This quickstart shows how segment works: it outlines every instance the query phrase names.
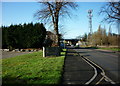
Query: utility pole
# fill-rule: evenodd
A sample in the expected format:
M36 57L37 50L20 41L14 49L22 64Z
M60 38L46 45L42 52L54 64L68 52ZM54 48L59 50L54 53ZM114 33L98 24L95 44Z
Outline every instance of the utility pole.
M89 9L88 12L89 26L89 30L90 30L88 34L89 36L90 34L90 44L92 44L92 19L93 15L92 14L93 10L91 9Z

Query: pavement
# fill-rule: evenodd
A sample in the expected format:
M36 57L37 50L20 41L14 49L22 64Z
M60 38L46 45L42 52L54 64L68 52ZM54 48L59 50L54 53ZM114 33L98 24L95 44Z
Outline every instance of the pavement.
M94 69L81 58L77 52L76 52L72 49L67 49L66 55L64 68L63 79L63 85L83 85L87 82L93 77L95 72L94 73Z

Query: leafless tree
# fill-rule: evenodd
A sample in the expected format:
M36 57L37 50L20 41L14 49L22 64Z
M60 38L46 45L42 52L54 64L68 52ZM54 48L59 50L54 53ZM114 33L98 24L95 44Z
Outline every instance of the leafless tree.
M59 28L58 28L60 16L64 16L66 14L70 15L69 14L69 8L71 8L75 9L77 6L77 4L73 2L66 2L66 0L55 0L55 2L53 2L49 0L48 1L40 2L38 3L42 4L42 9L39 10L35 15L36 17L45 23L51 22L53 25L55 33L57 37L56 45L59 46L60 45L59 40L60 40L59 37Z
M105 14L106 15L103 21L108 21L108 23L118 22L117 23L120 21L120 0L117 2L107 2L106 5L101 8L100 13L101 14Z

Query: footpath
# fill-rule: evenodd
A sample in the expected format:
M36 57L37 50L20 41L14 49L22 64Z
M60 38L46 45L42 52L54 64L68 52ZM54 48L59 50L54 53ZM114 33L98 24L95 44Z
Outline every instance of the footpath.
M93 68L80 57L79 54L72 49L68 49L66 53L65 63L64 68L63 79L63 83L61 84L66 85L85 85L88 81L89 83L89 80L94 76L94 72L95 73Z

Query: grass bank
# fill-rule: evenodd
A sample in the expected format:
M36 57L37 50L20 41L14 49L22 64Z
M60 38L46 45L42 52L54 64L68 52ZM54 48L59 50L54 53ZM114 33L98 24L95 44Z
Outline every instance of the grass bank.
M23 55L10 58L4 59L2 61L2 79L3 79L2 81L3 85L7 86L7 84L18 85L22 85L20 84L27 86L25 85L30 85L34 86L38 85L42 86L40 85L47 85L60 84L62 75L62 70L64 62L65 52L61 52L62 56L51 58L53 57L45 58L47 57L42 57L42 51L38 51L40 52L36 52L29 54Z

